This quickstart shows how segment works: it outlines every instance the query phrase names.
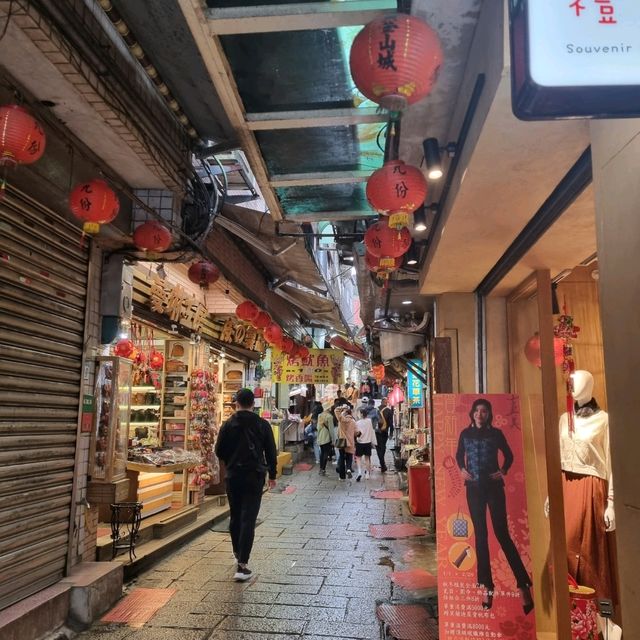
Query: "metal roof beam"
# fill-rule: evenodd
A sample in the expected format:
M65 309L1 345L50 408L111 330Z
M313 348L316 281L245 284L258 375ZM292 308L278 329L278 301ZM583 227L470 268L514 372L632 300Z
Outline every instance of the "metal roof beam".
M372 171L353 170L355 171L317 172L272 175L270 179L271 186L275 188L326 185L349 184L366 182L371 175Z
M379 215L373 211L325 211L323 212L312 212L297 214L291 214L286 217L286 222L303 223L309 223L327 221L337 222L342 221L353 221L373 218Z
M397 11L397 0L349 0L349 2L311 2L307 3L253 6L208 9L205 13L212 35L250 34L257 33L325 29L346 26L364 25L376 18Z
M346 108L257 113L246 113L248 128L253 131L260 131L319 127L346 126L361 124L378 123L387 122L388 114L375 107L365 107L361 108Z

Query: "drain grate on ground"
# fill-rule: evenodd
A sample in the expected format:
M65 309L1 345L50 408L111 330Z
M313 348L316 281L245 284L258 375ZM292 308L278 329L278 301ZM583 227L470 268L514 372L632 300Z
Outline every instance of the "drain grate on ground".
M150 620L156 612L166 604L176 592L176 589L161 589L135 588L130 594L125 597L100 620L103 622L112 622L125 623L130 626L135 627L140 627Z
M410 590L419 590L437 587L437 577L423 569L412 569L412 570L393 572L390 575L391 580L400 587Z
M427 529L408 523L402 524L390 524L376 525L370 524L369 529L370 535L375 538L382 539L395 539L412 537L417 536L423 536L427 534Z
M375 499L402 499L404 496L403 492L398 490L374 490L370 492L370 496Z
M377 608L377 616L385 625L387 638L395 640L438 640L438 627L436 622L422 605L400 604L401 605L381 604Z

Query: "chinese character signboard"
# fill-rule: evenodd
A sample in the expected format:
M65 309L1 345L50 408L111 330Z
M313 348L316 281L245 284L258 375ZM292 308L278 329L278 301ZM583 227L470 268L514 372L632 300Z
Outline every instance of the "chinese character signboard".
M246 324L233 317L229 317L225 322L220 335L220 341L227 343L236 344L247 349L259 352L264 352L266 345L262 333L249 324Z
M640 114L640 3L635 0L510 0L512 93L514 115L524 120L555 119L573 117L627 117Z
M434 420L434 448L440 640L466 640L472 638L493 638L535 640L535 615L533 610L530 548L525 486L522 436L518 397L513 395L460 395L438 394L433 398Z
M407 368L407 393L408 403L411 408L422 408L424 405L424 386L422 382L413 372L411 368ZM418 359L413 359L409 361L413 368L419 372L423 372L422 361Z
M292 384L343 384L343 368L344 354L340 351L333 349L310 349L308 357L302 359L298 357L293 358L277 350L272 350L271 376L272 382Z
M161 315L166 315L173 322L198 332L201 328L204 320L208 314L206 306L197 300L194 295L189 296L180 285L173 285L155 275L151 283L151 289L149 295L149 304L152 310Z

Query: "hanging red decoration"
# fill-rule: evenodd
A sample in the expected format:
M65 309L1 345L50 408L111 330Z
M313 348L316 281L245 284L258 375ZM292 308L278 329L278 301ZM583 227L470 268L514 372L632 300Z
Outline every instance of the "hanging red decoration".
M367 182L366 195L368 201L372 208L381 214L389 217L389 226L395 228L401 228L409 225L409 216L424 203L427 195L427 183L421 171L417 168L406 164L401 160L393 160L387 162L370 176Z
M254 302L247 300L237 306L235 311L236 315L240 320L244 321L251 322L256 319L260 312L260 310Z
M350 64L351 74L355 84L366 97L391 111L399 111L427 96L431 91L437 79L439 70L443 61L443 54L438 36L434 30L420 18L405 14L395 14L381 17L372 21L361 30L353 41L350 54Z
M373 365L371 373L378 384L380 384L383 379L385 375L385 368L383 364Z
M272 322L265 328L263 333L266 342L273 346L277 346L283 338L282 329L276 323Z
M394 407L401 403L405 400L404 392L400 386L396 384L393 388L393 390L389 393L388 397L388 401L390 406Z
M46 136L43 129L37 120L24 108L15 104L0 106L0 166L14 166L18 164L32 164L41 158L44 152L46 144Z
M70 195L69 206L74 216L83 222L83 232L87 234L98 234L101 224L111 223L118 215L120 204L117 196L104 180L95 179L75 186Z
M308 348L307 347L303 345L299 345L297 348L296 353L295 355L300 358L304 360L304 359L308 358L310 352Z
M137 248L143 251L160 253L165 251L170 247L172 240L171 232L165 225L155 220L150 220L145 222L136 228L133 234L133 241Z
M290 337L286 336L282 338L281 345L281 349L286 355L294 356L296 351L296 344Z
M395 266L395 259L405 254L410 248L412 241L411 234L407 228L403 228L399 231L390 228L386 223L379 221L372 225L365 234L364 241L367 250L373 257L382 258L380 266L386 268Z
M209 285L215 283L219 278L221 274L217 266L210 262L205 260L200 260L191 264L188 270L188 277L190 281L196 283L203 289L208 289Z
M253 327L257 329L263 329L267 327L272 321L271 315L264 311L260 311L257 315L251 322Z
M150 355L149 360L149 364L151 368L155 370L159 370L163 368L164 364L164 354L159 351L153 350Z
M403 261L402 257L393 259L393 266L382 266L381 262L382 262L381 258L375 257L367 251L365 253L365 263L368 269L383 278L387 278L391 273L397 270L401 267Z
M135 347L133 341L129 339L124 338L119 340L116 344L114 348L114 354L119 357L128 358L134 353Z
M525 356L530 363L538 367L542 367L540 351L540 338L538 333L536 332L527 342L524 349ZM564 359L564 344L562 338L554 337L554 362L556 367L562 364Z

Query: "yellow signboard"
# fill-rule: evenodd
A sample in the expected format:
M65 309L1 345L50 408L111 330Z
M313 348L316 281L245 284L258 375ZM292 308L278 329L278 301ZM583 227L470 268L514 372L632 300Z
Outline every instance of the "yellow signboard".
M333 349L311 349L308 356L303 359L299 357L292 357L274 348L272 355L272 382L291 384L343 384L343 366L344 354L340 351Z

